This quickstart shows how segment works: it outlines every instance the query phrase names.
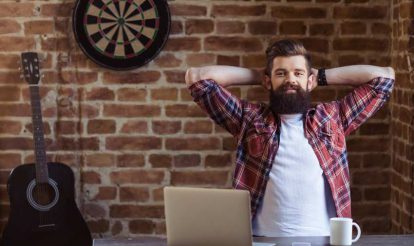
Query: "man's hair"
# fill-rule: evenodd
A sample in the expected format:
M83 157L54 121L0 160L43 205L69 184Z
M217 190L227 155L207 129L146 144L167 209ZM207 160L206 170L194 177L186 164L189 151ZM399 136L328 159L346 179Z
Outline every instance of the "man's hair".
M266 50L266 63L265 74L271 77L271 74L273 66L273 62L274 58L281 56L285 56L286 57L300 55L304 56L306 61L309 76L311 72L311 59L310 55L304 47L300 41L288 39L283 39L285 40L280 40L275 42L269 46Z

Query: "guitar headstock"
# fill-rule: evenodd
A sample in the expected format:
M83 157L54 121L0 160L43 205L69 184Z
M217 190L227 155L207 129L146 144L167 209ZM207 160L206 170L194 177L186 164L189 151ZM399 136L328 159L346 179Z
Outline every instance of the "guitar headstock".
M25 81L32 85L37 85L40 79L39 66L39 61L38 54L35 52L25 52L21 54L21 63L23 74Z

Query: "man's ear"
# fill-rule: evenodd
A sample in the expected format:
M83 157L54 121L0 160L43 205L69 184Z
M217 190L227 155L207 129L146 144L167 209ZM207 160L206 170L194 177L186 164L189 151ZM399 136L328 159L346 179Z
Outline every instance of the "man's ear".
M307 89L308 91L312 91L316 86L316 79L314 74L312 73L308 78L307 85Z
M271 90L272 86L271 83L271 79L268 75L264 75L263 79L263 83L264 87L268 90Z

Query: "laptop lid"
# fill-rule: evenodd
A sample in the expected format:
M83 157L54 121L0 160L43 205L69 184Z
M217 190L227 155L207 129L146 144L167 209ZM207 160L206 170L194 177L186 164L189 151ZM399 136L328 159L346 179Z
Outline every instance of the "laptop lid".
M226 245L251 246L252 242L250 211L250 201L249 192L244 190L179 187L164 187L165 212L167 236L167 242L169 246L208 246L222 246Z

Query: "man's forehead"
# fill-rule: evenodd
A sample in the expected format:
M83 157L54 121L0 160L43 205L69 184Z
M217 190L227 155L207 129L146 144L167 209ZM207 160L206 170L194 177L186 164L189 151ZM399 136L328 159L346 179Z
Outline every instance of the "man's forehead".
M273 61L273 69L297 69L306 70L307 66L306 65L306 60L303 56L299 55L297 56L290 56L288 57L284 56L276 57Z

